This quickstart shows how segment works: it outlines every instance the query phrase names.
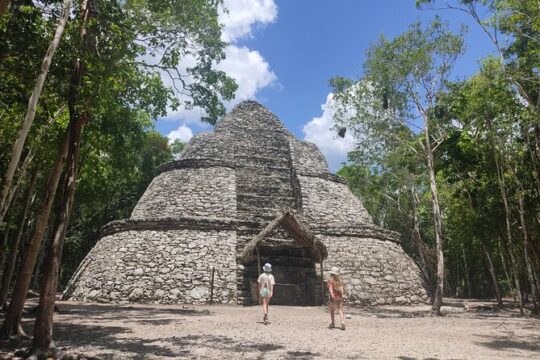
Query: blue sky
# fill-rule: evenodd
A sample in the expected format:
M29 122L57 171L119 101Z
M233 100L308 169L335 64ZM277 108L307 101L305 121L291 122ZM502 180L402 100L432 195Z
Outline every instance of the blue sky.
M354 138L338 139L329 129L332 124L331 113L323 108L330 94L329 79L337 75L358 79L362 74L362 67L369 44L377 40L381 33L390 38L407 30L409 24L419 20L427 24L436 14L450 23L451 28L457 30L462 23L470 27L466 37L467 52L455 65L455 78L463 78L479 70L478 61L494 50L488 38L472 20L464 14L456 11L442 11L436 12L416 9L414 0L281 0L225 0L229 14L221 14L224 25L224 38L232 44L227 50L228 59L218 66L237 80L240 86L238 98L227 106L230 108L243 99L256 99L275 113L298 138L315 142L326 156L332 171L336 171L354 145ZM210 128L197 121L201 111L170 113L167 118L158 120L156 127L160 132L172 139L177 137L187 140L193 134Z

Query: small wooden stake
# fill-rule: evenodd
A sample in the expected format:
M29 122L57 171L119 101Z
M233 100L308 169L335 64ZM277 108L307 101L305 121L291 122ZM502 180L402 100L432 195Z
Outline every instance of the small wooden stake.
M214 283L214 279L215 269L216 268L212 267L211 276L211 284L210 295L210 299L209 303L212 304L213 304L213 297Z
M257 262L258 274L260 277L261 270L260 261L259 248L257 244L256 248L257 254ZM257 281L257 292L259 300L259 305L262 304L262 299L259 295L259 289L258 278Z
M260 258L258 245L256 246L257 256L257 261L258 271L258 275L260 275L261 271Z
M320 296L321 305L325 304L324 303L324 287L323 268L323 258L321 254L320 259L321 259L320 266L321 285Z

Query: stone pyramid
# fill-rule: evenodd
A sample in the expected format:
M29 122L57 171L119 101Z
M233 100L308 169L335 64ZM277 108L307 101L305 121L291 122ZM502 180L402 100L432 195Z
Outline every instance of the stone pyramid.
M417 266L404 252L399 243L399 234L376 227L358 199L350 191L342 179L330 173L325 159L314 144L296 139L271 112L257 102L247 101L240 104L219 122L211 132L199 133L189 141L179 159L162 166L134 209L130 218L109 223L102 229L102 237L81 264L68 285L63 297L82 301L157 303L229 303L258 304L256 279L262 263L272 263L277 284L272 302L276 304L315 305L325 301L322 279L333 265L339 267L346 285L348 304L380 304L413 303L425 301L426 297Z

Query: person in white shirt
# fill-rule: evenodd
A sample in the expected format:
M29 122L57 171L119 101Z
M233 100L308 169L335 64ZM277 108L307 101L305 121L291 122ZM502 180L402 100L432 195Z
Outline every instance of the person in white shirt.
M258 284L259 294L262 301L261 301L264 314L263 320L266 325L268 322L268 308L269 302L273 294L274 287L275 283L274 277L271 273L272 269L271 264L267 263L263 266L264 273L261 274L258 279Z

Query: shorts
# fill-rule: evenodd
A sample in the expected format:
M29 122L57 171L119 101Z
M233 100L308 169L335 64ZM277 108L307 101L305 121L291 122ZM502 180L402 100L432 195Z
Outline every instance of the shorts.
M270 293L269 289L265 287L260 290L260 295L262 298L266 298L270 296Z
M343 303L343 299L335 299L329 298L328 303L329 305L333 305L338 306L342 304Z

